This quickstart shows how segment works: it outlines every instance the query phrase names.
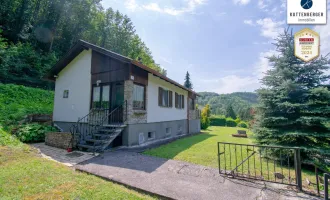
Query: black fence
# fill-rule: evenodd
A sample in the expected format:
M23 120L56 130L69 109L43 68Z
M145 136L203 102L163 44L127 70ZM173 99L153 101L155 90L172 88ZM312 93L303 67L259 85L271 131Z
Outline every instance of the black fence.
M302 177L301 173L300 148L290 148L274 146L266 146L245 144L241 144L218 142L218 159L219 173L234 177L258 180L289 185L296 186L302 191Z

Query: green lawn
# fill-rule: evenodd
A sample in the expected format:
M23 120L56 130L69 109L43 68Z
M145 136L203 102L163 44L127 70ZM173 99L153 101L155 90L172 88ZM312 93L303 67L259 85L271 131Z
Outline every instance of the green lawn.
M21 143L0 129L0 193L1 199L153 199L152 197L145 195L91 175L75 171L61 164L42 158L30 147Z
M213 167L218 167L217 154L217 142L228 142L246 144L252 144L252 140L250 139L233 137L230 135L237 132L237 128L225 127L218 127L214 126L209 128L201 134L177 140L169 144L163 145L157 148L146 151L144 154L160 157L171 159L180 160L202 165ZM252 136L250 132L248 132L248 136Z
M223 142L245 144L253 144L252 133L247 130L249 138L242 138L232 137L231 134L236 133L238 129L242 130L242 128L220 127L213 126L209 128L201 134L177 140L169 144L163 145L157 148L146 151L144 154L154 156L170 159L180 160L201 165L218 168L217 146L217 142ZM272 160L268 160L264 158L260 159L259 149L256 148L255 160L251 158L250 160L238 168L238 173L244 172L244 174L250 174L252 176L256 175L260 177L262 176L274 181L275 181L274 171L285 175L286 179L283 182L289 182L289 172L292 182L295 178L293 165L289 167L284 167L284 162L281 169L281 163L276 163ZM241 152L240 146L237 146L237 158L234 153L235 146L231 146L231 151L227 150L229 146L226 146L226 169L231 170L240 163L241 160L247 158L247 150L244 146ZM306 188L312 188L306 185L306 177L314 183L315 183L315 177L312 171L303 170L303 183ZM225 168L224 163L224 154L220 157L222 162L221 167L223 169ZM223 147L221 147L221 151L223 151ZM263 172L261 176L261 168ZM249 155L252 153L249 150ZM230 156L232 160L229 160Z

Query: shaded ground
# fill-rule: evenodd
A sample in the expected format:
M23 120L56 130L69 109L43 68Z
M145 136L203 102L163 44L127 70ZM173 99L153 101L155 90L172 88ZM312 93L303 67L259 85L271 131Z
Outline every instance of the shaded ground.
M40 154L45 158L59 162L64 164L68 166L72 166L84 161L90 159L94 157L93 153L77 151L72 152L68 153L66 150L53 147L45 145L45 143L36 143L31 145L36 148L37 148Z
M146 191L175 199L266 199L317 199L301 193L297 193L287 189L280 185L267 184L260 182L250 182L234 179L228 179L219 175L218 170L213 168L193 164L181 161L171 160L143 155L138 153L125 151L117 151L113 152L108 152L79 164L75 166L76 169L97 175L107 179L137 188Z

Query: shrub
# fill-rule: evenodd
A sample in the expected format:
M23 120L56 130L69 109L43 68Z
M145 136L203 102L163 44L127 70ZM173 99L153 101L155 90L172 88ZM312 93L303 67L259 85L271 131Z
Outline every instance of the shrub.
M20 126L19 126L15 134L20 141L25 142L41 142L45 140L45 135L47 132L56 131L57 131L57 129L51 126L42 125L38 124L25 124Z
M208 104L203 108L201 115L201 129L205 130L206 129L209 127L210 123L210 108Z
M243 121L238 117L235 119L236 124L238 124Z
M248 127L247 123L243 122L241 122L236 126L243 128L248 128Z
M213 126L226 126L226 118L223 116L211 116L210 119L210 125Z
M234 119L230 118L227 118L226 121L226 126L229 127L236 127L237 125L237 124Z

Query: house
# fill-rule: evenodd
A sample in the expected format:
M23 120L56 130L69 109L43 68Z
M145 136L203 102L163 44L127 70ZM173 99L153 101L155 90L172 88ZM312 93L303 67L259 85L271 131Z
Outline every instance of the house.
M75 136L74 145L87 150L102 150L108 146L132 146L149 144L156 141L181 135L200 132L200 111L196 109L195 103L198 95L193 91L185 87L139 62L115 53L84 41L80 40L70 50L49 72L45 77L49 80L55 81L55 94L53 118L54 123L65 132L71 131Z

